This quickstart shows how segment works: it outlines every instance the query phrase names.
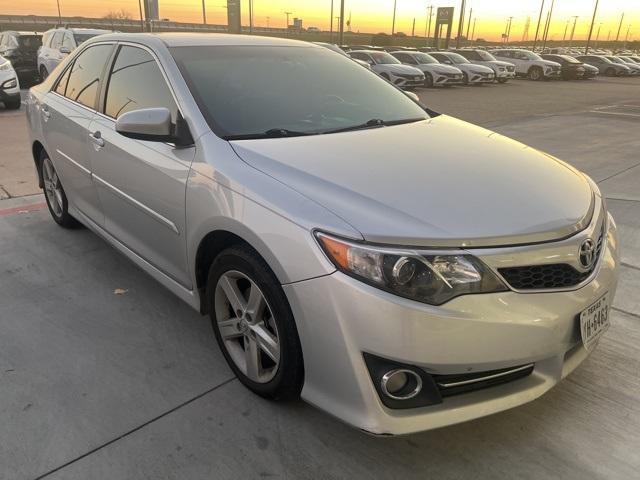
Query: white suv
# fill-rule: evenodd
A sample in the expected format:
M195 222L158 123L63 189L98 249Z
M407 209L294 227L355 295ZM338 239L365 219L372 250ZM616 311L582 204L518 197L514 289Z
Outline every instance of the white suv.
M106 30L78 28L59 28L50 30L43 34L42 46L38 52L38 70L41 80L44 80L49 74L65 57L86 40L101 34L110 33L110 31Z
M498 59L514 64L516 75L525 76L532 80L539 80L555 78L560 78L561 66L559 63L542 59L538 54L527 50L519 49L497 49L490 53Z
M474 64L481 65L491 68L495 72L496 80L500 83L504 83L515 77L515 67L513 63L504 61L498 60L490 53L486 51L478 49L462 49L454 51L464 57Z

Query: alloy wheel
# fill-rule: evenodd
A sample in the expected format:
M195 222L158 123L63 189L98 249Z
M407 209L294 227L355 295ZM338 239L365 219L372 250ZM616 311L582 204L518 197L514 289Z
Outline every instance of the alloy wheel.
M59 178L51 161L47 156L43 161L43 166L42 171L45 194L53 214L57 217L61 217L63 213L63 207L64 203L63 199L62 188Z
M277 372L281 359L279 334L272 311L264 295L256 283L245 274L235 270L230 270L221 275L216 285L214 305L217 325L224 347L237 368L250 380L257 383L266 383L273 379Z

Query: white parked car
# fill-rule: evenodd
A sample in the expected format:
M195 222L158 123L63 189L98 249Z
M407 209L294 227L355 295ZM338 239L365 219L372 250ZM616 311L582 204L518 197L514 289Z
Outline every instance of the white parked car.
M515 71L517 75L526 76L532 80L539 80L555 78L559 78L561 73L561 66L559 63L542 59L538 54L527 50L519 49L498 49L491 52L497 59L506 61L515 65Z
M463 84L470 84L475 85L494 82L495 76L493 69L485 66L472 63L461 55L451 52L434 52L429 54L441 63L448 65L454 66L463 72Z
M428 54L420 52L401 51L391 52L391 54L405 65L409 65L422 71L425 76L424 86L428 87L439 86L445 86L459 84L463 83L463 72L459 69L453 66L441 64L433 57Z
M496 59L492 54L483 50L475 49L464 49L455 51L474 64L487 66L495 72L496 80L500 83L505 83L510 79L515 78L515 65L512 63Z
M640 75L640 65L637 64L631 61L619 56L606 56L612 62L619 65L626 65L629 69L629 75L635 76Z
M355 58L350 57L346 52L337 45L332 43L322 42L311 42L317 45L321 46L333 51L349 58L360 65L370 70L372 69L369 63L362 60L359 60Z
M19 81L16 73L10 62L1 56L0 57L0 101L4 104L7 109L19 109L21 104L20 90Z
M55 67L70 53L87 40L101 34L110 33L108 30L77 28L58 28L46 31L43 35L42 46L39 48L37 61L38 70L41 80L44 80Z
M424 73L420 70L411 66L404 65L396 58L387 52L381 51L358 50L347 52L351 58L364 61L369 64L372 70L393 84L401 88L410 88L423 86L425 79Z

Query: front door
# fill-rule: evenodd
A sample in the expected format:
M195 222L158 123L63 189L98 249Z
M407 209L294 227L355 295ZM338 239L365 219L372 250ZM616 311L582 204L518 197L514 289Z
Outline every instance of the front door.
M133 46L121 45L110 71L104 99L103 115L96 115L90 126L92 163L94 168L94 180L105 216L105 229L127 247L186 288L192 288L186 258L185 223L185 190L191 163L195 155L195 147L179 148L171 144L130 139L115 131L115 121L122 114L136 109L165 107L171 111L174 124L178 114L178 107L157 60L148 50Z

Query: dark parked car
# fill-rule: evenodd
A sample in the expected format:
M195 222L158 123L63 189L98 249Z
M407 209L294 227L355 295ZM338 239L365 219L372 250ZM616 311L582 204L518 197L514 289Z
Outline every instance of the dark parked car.
M0 55L10 61L19 78L32 80L38 78L37 61L37 53L42 44L42 37L40 34L29 32L5 31L0 34Z
M543 54L540 56L544 59L560 63L561 67L561 77L565 80L583 79L586 70L583 62L569 55L551 54Z
M603 56L597 55L582 55L575 57L579 60L595 67L599 69L600 74L611 76L625 76L630 75L630 69L628 66L615 63Z

